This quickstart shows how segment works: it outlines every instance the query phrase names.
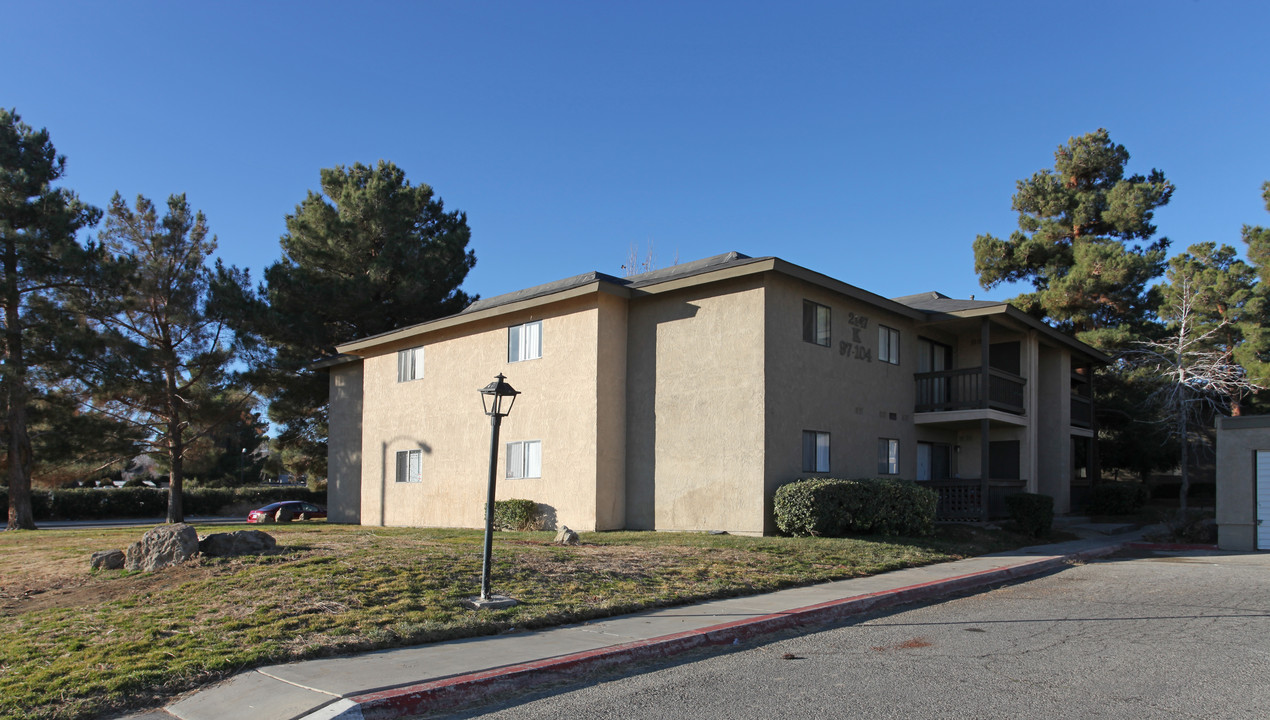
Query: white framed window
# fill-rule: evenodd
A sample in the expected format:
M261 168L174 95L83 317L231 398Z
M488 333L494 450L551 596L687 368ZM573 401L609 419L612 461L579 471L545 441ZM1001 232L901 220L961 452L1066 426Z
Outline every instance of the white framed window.
M508 341L508 363L540 358L542 354L542 321L535 321L509 328Z
M878 356L880 361L892 364L900 364L900 333L898 330L881 325L879 325L879 343Z
M831 312L829 307L807 300L803 300L803 341L827 347L831 344Z
M829 432L804 430L802 434L802 448L803 452L802 471L807 472L830 472L830 436Z
M422 454L421 450L396 451L396 483L421 483L421 466Z
M885 475L894 475L899 474L899 439L879 438L878 445L878 473Z
M510 479L541 478L541 441L519 441L506 443L506 477Z
M407 382L424 378L424 347L420 346L398 351L398 382Z

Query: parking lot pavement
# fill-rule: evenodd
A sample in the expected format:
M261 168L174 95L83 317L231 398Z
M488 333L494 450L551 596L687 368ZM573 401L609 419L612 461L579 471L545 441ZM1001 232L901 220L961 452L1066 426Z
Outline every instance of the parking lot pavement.
M518 698L451 717L536 718L673 718L690 711L694 718L852 717L875 718L1262 718L1270 716L1270 645L1270 554L1235 554L1212 551L1129 551L986 592L901 610L884 611L825 630L727 651L707 651L611 676L596 675L579 684L532 698Z

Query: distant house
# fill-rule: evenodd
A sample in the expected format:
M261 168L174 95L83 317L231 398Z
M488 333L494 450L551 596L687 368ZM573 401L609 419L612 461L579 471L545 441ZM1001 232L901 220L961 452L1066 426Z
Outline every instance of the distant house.
M345 344L330 362L329 504L331 521L370 525L481 527L487 480L489 425L477 391L502 373L521 394L502 426L498 497L531 499L546 506L557 522L579 529L719 530L748 534L774 533L771 500L776 487L804 476L895 477L926 483L940 491L942 517L975 519L1001 512L1003 495L1022 490L1052 495L1058 512L1069 511L1073 483L1081 484L1092 453L1091 367L1107 357L1004 303L953 299L932 292L890 300L778 258L728 254L624 278L594 272L476 302L460 314Z

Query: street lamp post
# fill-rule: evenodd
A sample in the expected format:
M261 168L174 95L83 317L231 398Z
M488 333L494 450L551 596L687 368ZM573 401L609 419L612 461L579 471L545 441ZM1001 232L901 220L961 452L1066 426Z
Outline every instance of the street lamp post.
M479 598L468 601L474 607L496 609L513 605L517 602L510 597L492 595L490 591L490 580L492 557L492 541L499 434L502 418L509 414L518 392L505 382L505 378L500 372L495 381L480 390L485 414L491 418L491 438L489 456L488 481L482 568L481 589Z

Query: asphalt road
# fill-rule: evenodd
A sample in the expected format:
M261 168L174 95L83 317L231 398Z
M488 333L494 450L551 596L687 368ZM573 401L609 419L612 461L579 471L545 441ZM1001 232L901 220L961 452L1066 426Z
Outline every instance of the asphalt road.
M804 635L788 635L757 646L702 653L658 665L647 665L622 675L583 679L574 686L449 716L557 720L657 718L1129 718L1270 718L1270 554L1190 553L1142 553L1095 562L981 594L864 617L859 621Z

